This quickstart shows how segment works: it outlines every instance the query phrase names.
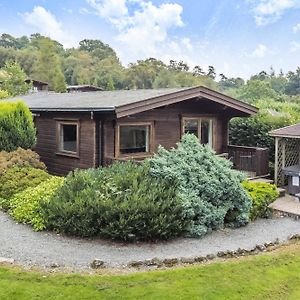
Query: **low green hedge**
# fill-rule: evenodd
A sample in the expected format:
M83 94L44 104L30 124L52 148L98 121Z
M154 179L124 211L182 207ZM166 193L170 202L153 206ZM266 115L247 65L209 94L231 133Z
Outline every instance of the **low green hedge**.
M18 222L32 225L33 229L36 231L42 230L46 228L45 223L43 217L41 213L40 206L41 202L47 203L50 199L63 184L64 178L60 177L52 176L51 178L41 183L34 188L30 187L19 193L14 196L10 201L10 208L9 212L12 217Z
M7 170L0 177L0 207L6 210L10 209L10 199L16 194L30 187L32 188L37 186L42 182L50 178L50 175L46 171L29 167L19 168L21 167L14 167Z
M42 203L42 214L48 228L65 234L85 237L98 235L106 238L124 240L134 239L141 240L152 240L165 239L180 235L187 224L183 214L182 204L177 194L176 182L153 178L149 173L149 168L146 164L138 165L131 162L115 163L112 167L87 170L78 170L69 174L62 186L51 200Z
M267 218L271 216L271 211L268 207L269 204L273 202L278 198L279 194L276 185L261 182L257 182L245 181L242 185L248 193L251 199L252 203L252 207L250 212L250 216L251 220L255 220L257 218Z

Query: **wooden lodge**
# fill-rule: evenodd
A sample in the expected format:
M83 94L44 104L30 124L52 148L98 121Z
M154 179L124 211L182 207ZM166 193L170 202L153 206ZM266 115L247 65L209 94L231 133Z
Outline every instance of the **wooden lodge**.
M109 164L116 160L136 159L140 160L150 156L155 153L159 145L169 148L174 147L184 133L188 132L196 135L201 143L210 145L218 154L228 156L233 161L235 168L246 171L253 177L268 174L268 153L266 149L243 147L228 145L228 124L231 118L238 117L247 117L257 113L258 109L250 105L204 87L149 90L130 90L56 94L52 93L32 94L21 97L27 104L34 115L37 129L37 143L36 150L52 174L65 174L77 168L91 168Z

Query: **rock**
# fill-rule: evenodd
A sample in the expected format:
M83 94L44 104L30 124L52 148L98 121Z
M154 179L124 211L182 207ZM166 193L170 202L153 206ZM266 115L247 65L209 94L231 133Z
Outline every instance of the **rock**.
M300 234L295 234L291 236L290 235L289 240L299 240L300 238Z
M177 258L167 258L163 260L164 265L168 266L169 267L176 265L179 261Z
M54 268L58 268L61 266L57 263L53 263L49 265L51 266L49 267Z
M212 260L216 258L216 255L212 254L209 254L205 257L209 260Z
M193 264L195 262L195 258L191 257L183 257L180 259L181 263L186 264Z
M276 245L280 244L280 241L277 237L276 240L274 242L275 246Z
M221 251L220 250L217 254L218 257L222 257L226 256L226 252Z
M136 268L140 267L144 265L144 262L142 261L131 261L128 263L128 267L132 267Z
M266 250L266 247L263 245L257 245L256 248L257 250L261 251L261 252Z
M195 262L203 262L207 261L207 258L202 256L199 256L194 258Z
M163 263L159 258L154 258L152 259L148 259L144 261L146 262L144 262L146 266L155 266L160 267L164 264Z
M104 266L104 261L103 261L99 259L94 259L90 265L92 269L96 269L103 268Z
M10 258L0 257L0 263L2 263L13 264L14 263L14 259Z
M134 234L128 234L128 242L135 242L136 240L136 235Z

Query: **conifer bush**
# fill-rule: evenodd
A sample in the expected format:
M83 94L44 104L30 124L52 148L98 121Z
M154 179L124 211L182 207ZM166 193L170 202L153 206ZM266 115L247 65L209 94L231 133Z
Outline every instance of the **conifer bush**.
M7 170L0 177L0 207L5 210L8 210L10 207L10 201L13 196L18 193L30 187L32 188L37 186L42 182L50 178L50 175L46 171L29 167L24 167L22 168L18 167L14 167Z
M35 129L32 116L28 108L22 101L14 102L1 101L0 104L0 151L4 150L7 151L13 151L20 147L26 149L30 149L35 145L36 141L36 129Z
M46 170L46 167L44 163L40 161L40 159L39 155L35 152L29 149L27 150L20 148L16 150L11 152L4 151L0 151L0 177L7 169L15 167L30 167L38 169Z
M159 149L158 154L148 160L151 174L159 180L166 180L175 181L179 183L179 196L185 212L185 217L190 220L186 230L188 236L200 237L212 230L222 228L225 226L233 226L238 227L248 223L251 204L251 200L241 184L244 178L242 174L232 169L231 162L223 158L216 156L213 150L208 146L202 146L194 135L187 134L183 136L182 141L177 144L177 148L167 150L161 147Z
M148 164L137 165L131 162L115 163L115 164L107 168L74 171L67 176L63 185L52 199L41 204L42 214L48 228L70 235L87 237L96 235L112 239L125 240L135 239L140 240L152 240L165 239L180 235L185 227L186 223L181 202L177 194L177 180L158 179L150 176Z

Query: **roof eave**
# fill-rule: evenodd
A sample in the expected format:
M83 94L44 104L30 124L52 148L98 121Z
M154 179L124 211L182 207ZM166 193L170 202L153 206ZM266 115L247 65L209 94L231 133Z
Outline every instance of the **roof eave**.
M33 112L115 112L115 107L97 108L30 108L29 106L30 111Z
M116 107L116 112L117 118L127 116L145 111L163 106L172 104L187 100L191 98L205 98L218 103L225 105L243 113L250 116L258 113L259 109L253 106L243 102L224 95L204 87L195 87L188 89L169 94L151 98L137 102Z

